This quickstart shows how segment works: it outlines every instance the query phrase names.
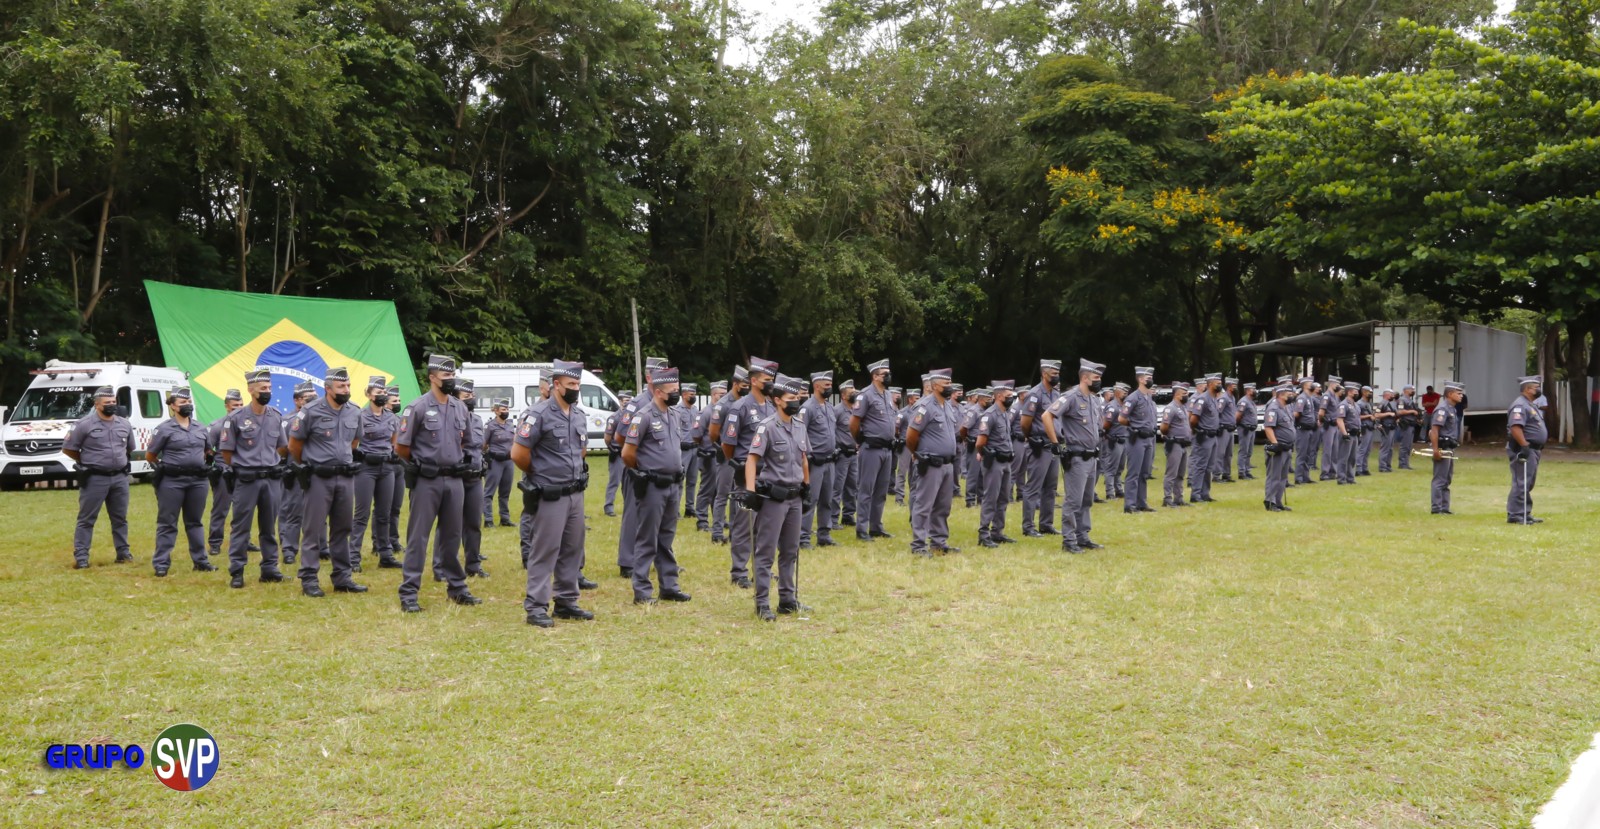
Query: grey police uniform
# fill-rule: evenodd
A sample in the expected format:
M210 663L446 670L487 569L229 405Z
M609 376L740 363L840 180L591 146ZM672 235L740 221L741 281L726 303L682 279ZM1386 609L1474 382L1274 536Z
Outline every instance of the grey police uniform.
M621 462L616 430L622 415L621 408L607 416L603 432L604 440L608 455L607 469L608 477L603 506L605 514L614 515L616 493L621 482L623 465Z
M650 392L647 386L625 406L619 416L613 442L619 453L619 470L623 507L617 544L616 562L622 575L629 575L634 554L633 540L636 534L638 512L634 509L635 491L628 483L628 475L626 467L620 463L620 448L633 421L643 407L651 404Z
M743 489L742 471L759 424L774 413L775 409L771 401L757 403L755 392L738 401L726 415L721 438L724 446L734 446L732 458L733 485ZM753 548L753 523L757 514L745 509L730 509L730 578L735 581L749 577L749 564Z
M1424 408L1415 396L1402 394L1396 399L1396 410L1397 414L1395 439L1398 458L1398 468L1407 470L1411 469L1410 459L1412 455L1414 443L1421 438L1418 431L1421 426ZM1413 412L1406 414L1398 414L1402 411Z
M1100 472L1105 482L1105 496L1107 500L1125 497L1124 487L1123 466L1126 461L1130 428L1120 421L1126 409L1126 397L1120 401L1114 397L1103 405L1102 429L1104 454L1100 460Z
M1548 430L1540 409L1520 393L1510 405L1507 412L1508 431L1507 452L1511 475L1511 488L1507 498L1507 512L1508 522L1521 524L1532 523L1532 498L1542 453L1548 439ZM1528 445L1525 457L1520 456L1518 445L1509 433L1512 426L1521 426Z
M400 533L400 515L406 494L405 478L406 462L396 453L391 453L389 460L392 479L392 496L388 506L389 549L396 555L403 555L404 550ZM391 414L395 414L396 434L398 433L400 403L400 387L391 385L387 390L391 404ZM383 509L382 505L375 505L374 509Z
M482 526L479 519L484 509L484 492L483 485L485 424L468 406L466 422L466 442L463 448L461 477L463 489L461 529L461 547L466 573L474 575L486 575L481 568ZM436 578L442 577L439 537L436 531L433 562Z
M728 398L725 393L715 404L709 404L696 414L691 436L694 447L694 457L691 463L697 467L699 482L693 497L697 531L711 531L715 520L714 507L718 493L719 470L724 466L717 462L720 457L720 449L710 440L710 428L719 403ZM686 491L685 498L691 497Z
M177 540L177 523L181 514L192 560L197 565L207 563L204 515L208 489L207 472L207 427L191 419L187 427L172 418L160 423L154 430L146 448L147 452L155 454L161 471L160 482L155 486L158 510L154 553L152 563L157 571L169 568L172 552Z
M279 543L281 564L293 564L297 560L301 546L304 491L292 469L287 467L281 483L281 498L278 514L277 534ZM285 418L292 423L308 400L301 402L301 387L297 384L295 394L296 409ZM307 392L316 388L307 382Z
M1294 465L1294 479L1296 484L1312 484L1311 471L1315 466L1316 450L1319 432L1317 409L1319 398L1307 391L1304 384L1301 384L1291 411L1295 419L1296 433L1296 443Z
M961 445L965 480L963 491L966 507L973 507L979 503L983 490L982 482L983 464L976 456L975 449L978 423L987 408L975 402L965 404L960 425L966 436Z
M1340 439L1338 444L1341 454L1336 463L1336 475L1343 484L1354 484L1356 456L1360 441L1360 428L1359 409L1352 397L1353 393L1348 391L1339 404L1337 411L1338 421L1343 423L1346 431Z
M764 499L759 509L753 558L755 603L758 608L768 605L772 572L775 562L778 573L780 606L798 604L797 573L801 516L805 498L802 494L805 481L805 457L808 451L807 430L799 418L791 418L786 424L782 416L774 411L764 416L753 431L748 454L758 458L756 481L758 493L763 493Z
M1027 469L1023 488L1022 527L1025 534L1033 532L1052 533L1059 471L1059 458L1049 449L1047 436L1041 417L1059 397L1058 392L1041 382L1033 387L1023 405L1021 416L1033 418L1027 436ZM1035 518L1036 512L1038 517L1036 527Z
M1190 453L1194 445L1194 434L1190 423L1191 411L1186 402L1182 405L1175 400L1162 412L1162 423L1168 427L1165 436L1165 467L1163 483L1163 506L1179 506L1185 503L1183 496L1183 484Z
M684 518L697 518L694 502L699 479L699 467L696 454L697 440L695 433L701 413L691 405L685 403L680 399L680 404L672 408L672 412L679 419L678 430L680 444L680 460L683 479L679 494Z
M1237 422L1238 430L1238 453L1237 470L1239 479L1254 479L1254 446L1256 441L1259 412L1254 389L1245 389L1237 403L1239 417Z
M1448 400L1442 397L1430 418L1430 429L1438 427L1440 448L1444 450L1452 450L1459 445L1461 434L1461 425L1455 406L1449 404ZM1451 504L1451 486L1453 478L1453 460L1448 458L1434 460L1431 487L1431 513L1449 512Z
M1221 430L1219 403L1209 392L1196 390L1193 408L1197 416L1194 451L1188 467L1191 501L1207 501L1211 499L1212 471L1224 434Z
M923 553L947 548L949 532L948 520L952 502L957 470L956 465L957 432L960 415L955 406L935 393L922 400L910 411L906 430L918 432L919 440L912 462L917 465L915 483L911 492L912 553Z
M1218 428L1221 433L1217 438L1212 453L1211 471L1213 480L1233 481L1232 474L1235 436L1237 432L1237 419L1238 409L1237 400L1228 393L1224 384L1221 395L1213 399L1218 410Z
M840 455L837 464L836 478L832 502L829 507L834 527L853 526L856 522L860 460L859 446L850 430L853 406L845 401L846 397L842 393L840 399L830 406L830 415L834 423L836 448ZM853 386L846 391L855 392Z
M1048 410L1052 417L1063 467L1063 492L1061 513L1063 545L1078 546L1090 541L1095 478L1097 472L1101 426L1103 419L1102 402L1098 395L1084 392L1080 386L1074 386L1061 394Z
M584 456L587 435L584 415L576 404L564 412L558 399L552 398L535 404L521 421L514 442L529 450L531 473L526 479L524 501L526 511L537 513L530 542L524 603L525 612L549 607L553 594L556 604L575 608L579 599L579 584L585 543L584 498L588 477Z
M724 461L721 448L720 435L727 432L726 417L740 399L731 392L712 406L707 424L706 444L714 450L711 461L714 480L711 517L711 530L713 543L720 543L728 539L731 534L731 526L729 522L729 502L731 490L735 485L735 471L732 466ZM719 431L719 439L714 444L709 433L714 424Z
M1354 474L1358 476L1370 476L1369 466L1372 445L1377 432L1377 424L1373 417L1375 410L1372 401L1363 398L1356 401L1358 421L1361 430L1355 456Z
M978 418L977 435L985 439L981 454L981 463L984 467L982 479L983 486L980 513L979 540L1002 541L1006 522L1006 508L1009 503L1013 484L1011 479L1013 462L1016 454L1016 446L1012 438L1012 425L1008 410L994 404Z
M231 452L232 517L229 538L229 570L231 575L240 575L248 562L249 531L252 517L256 519L262 558L261 567L264 576L276 575L279 556L276 528L281 496L282 457L287 450L287 428L282 414L268 404L258 413L254 403L248 403L227 416L219 440L219 450Z
M399 418L385 407L376 413L370 406L361 410L359 417L360 438L358 446L360 467L353 483L354 508L349 543L352 568L361 566L363 542L370 522L373 550L380 559L392 559L394 555L390 510L395 489L393 441L399 426Z
M1007 413L1013 447L1014 459L1011 466L1012 480L1014 491L1011 495L1011 500L1021 503L1026 486L1026 479L1030 461L1026 437L1021 424L1021 414L1026 398L1027 390L1023 390L1015 397Z
M897 504L904 504L907 496L916 483L916 467L911 461L911 453L906 443L907 422L913 405L908 401L909 394L902 396L902 405L895 413L895 437L893 451L891 458L891 485L890 492L895 498Z
M1379 443L1378 468L1379 473L1390 473L1393 467L1393 456L1398 434L1398 426L1395 415L1398 409L1397 401L1384 399L1377 402L1374 407L1375 414L1386 414L1390 417L1374 419L1379 431L1378 436Z
M828 506L835 499L838 482L839 459L835 420L830 406L824 402L818 402L815 397L808 397L802 405L800 417L805 427L807 438L812 504L802 510L800 542L810 544L815 524L815 536L819 544L825 541L830 543L834 517Z
M1341 438L1337 425L1339 419L1341 401L1330 388L1321 398L1318 405L1321 427L1321 448L1322 454L1319 481L1338 480L1338 467L1342 449ZM1330 378L1330 387L1333 382Z
M432 542L440 548L437 566L447 582L449 595L469 594L459 554L461 541L464 492L461 477L467 439L467 419L474 417L463 402L450 394L441 402L431 389L402 410L396 445L410 447L410 465L417 476L411 488L411 508L408 520L399 596L402 602L415 599L420 589L423 568L429 561L430 540L437 525L438 535Z
M302 443L299 462L306 468L299 478L303 485L302 520L303 546L300 559L299 576L303 586L316 586L322 558L330 559L333 584L337 587L351 585L353 564L351 553L355 496L355 474L360 467L354 461L352 447L363 436L363 416L359 407L349 401L336 408L327 397L320 397L305 406L291 422L289 436Z
M1267 503L1283 508L1294 447L1297 440L1295 417L1290 407L1280 404L1275 394L1274 399L1268 403L1263 423L1272 429L1276 443L1266 447L1267 457L1267 476L1264 485L1264 499Z
M507 413L507 418L491 417L486 426L483 449L488 465L487 472L484 478L482 520L487 524L493 521L497 503L500 525L511 526L509 499L515 480L514 466L510 459L510 452L517 428Z
M1154 401L1140 388L1134 388L1123 401L1124 416L1127 420L1128 440L1126 463L1127 469L1123 485L1124 509L1148 510L1148 482L1153 474L1154 447L1156 442L1157 413Z
M855 515L857 537L863 539L876 535L885 535L882 518L885 504L890 491L893 466L893 448L896 438L895 410L887 390L880 391L875 384L859 391L851 418L859 418L859 469Z
M79 486L79 509L74 536L74 558L76 563L87 566L96 521L103 505L110 521L117 561L132 561L128 538L127 512L129 500L128 476L131 456L136 447L130 422L118 414L104 419L98 411L92 411L77 421L64 443L64 448L80 452L78 465L85 475Z
M225 414L210 424L207 431L208 448L212 454L212 461L209 480L212 497L212 504L209 515L208 550L210 555L220 555L226 536L227 524L232 502L232 483L226 474L227 468L220 453L220 438L227 419Z
M629 472L625 484L632 489L632 502L628 509L637 512L633 536L629 541L633 591L636 602L654 597L650 571L656 569L662 593L678 590L678 566L673 549L679 517L678 506L684 476L682 442L685 437L681 415L672 410L678 407L659 408L652 398L632 418L624 439L626 444L635 447L635 465Z

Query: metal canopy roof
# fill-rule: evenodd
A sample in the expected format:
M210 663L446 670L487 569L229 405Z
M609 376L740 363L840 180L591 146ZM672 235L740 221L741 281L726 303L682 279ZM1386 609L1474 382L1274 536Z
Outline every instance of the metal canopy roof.
M1335 357L1369 353L1372 349L1372 331L1379 321L1368 321L1241 346L1227 348L1231 352L1254 354L1268 354L1307 357Z

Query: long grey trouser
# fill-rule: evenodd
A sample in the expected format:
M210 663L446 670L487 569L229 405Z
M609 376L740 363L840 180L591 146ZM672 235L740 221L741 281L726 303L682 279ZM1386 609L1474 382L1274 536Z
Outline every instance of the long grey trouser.
M625 466L618 455L609 458L607 467L608 475L605 493L604 508L607 512L614 511L615 497L624 474Z
M1194 439L1192 456L1188 461L1188 476L1191 502L1209 498L1211 463L1216 440L1208 436L1197 434Z
M1105 498L1109 500L1123 495L1124 483L1122 475L1122 469L1128 446L1125 438L1121 443L1116 440L1106 440L1104 453L1098 460L1100 473L1105 481Z
M754 570L754 597L756 606L768 606L773 568L776 563L779 586L778 593L780 603L794 603L798 601L797 571L798 567L800 521L802 509L801 498L793 497L779 504L767 499L761 506L756 523L758 528L751 564Z
M694 494L694 508L696 519L696 529L701 530L708 530L711 526L718 476L718 467L713 456L702 456L697 453L693 463L699 466L699 482L697 490Z
M1431 510L1436 513L1449 510L1451 497L1450 487L1453 479L1453 460L1447 458L1433 461L1433 472L1431 484Z
M801 534L801 543L809 543L813 537L813 526L815 526L815 536L818 540L830 539L833 526L833 518L827 506L834 499L839 463L832 461L810 465L810 490L812 498L812 507L802 509Z
M977 456L975 447L968 450L965 469L966 478L964 492L965 502L968 507L977 505L981 500L983 490L982 479L984 468L981 459Z
M739 506L732 502L729 506L729 515L730 579L749 578L749 568L754 542L754 525L757 513ZM734 489L744 489L744 464L739 464L734 468L732 477Z
M392 463L388 468L392 470L391 487L391 500L389 504L389 536L387 549L396 554L403 554L404 550L400 535L400 515L407 491L404 482L404 466L398 463Z
M209 486L205 477L176 477L167 474L156 488L158 511L154 554L151 563L160 570L170 566L171 555L178 539L177 525L181 516L192 561L197 564L206 562L205 509Z
M1334 457L1334 473L1337 480L1342 483L1354 483L1354 463L1358 438L1354 436L1338 434L1337 430L1333 449Z
M226 539L226 532L232 500L232 487L224 474L211 486L212 496L212 506L210 511L208 545L208 550L220 552ZM224 469L219 458L215 461L216 465Z
M623 510L617 545L617 564L619 569L630 569L633 556L632 542L636 531L639 517L634 507L637 500L624 464L618 474L623 504Z
M127 475L91 475L79 485L79 508L74 537L74 557L76 562L88 563L95 525L103 505L110 521L114 547L119 558L131 555L128 537L127 513L129 502L129 487Z
M1294 474L1296 483L1309 483L1311 479L1311 472L1315 464L1316 448L1319 440L1317 430L1313 428L1302 428L1296 433L1295 448Z
M1080 544L1088 541L1092 526L1091 512L1095 494L1095 486L1098 470L1098 458L1063 457L1061 531L1063 540L1074 539Z
M1238 473L1241 477L1253 476L1254 464L1254 448L1257 434L1253 427L1249 428L1243 428L1239 436L1238 459Z
M456 595L467 591L466 577L459 555L461 539L464 492L462 480L454 477L418 478L410 493L411 507L408 517L402 575L398 593L401 599L414 599L419 592L424 569L429 563L430 544L436 524L439 530L438 537L440 569L448 585L449 594Z
M509 498L514 485L516 470L514 464L509 460L500 460L490 459L488 470L483 481L482 520L488 522L493 520L497 504L499 520L504 523L510 522Z
M731 533L729 518L730 511L737 511L738 507L730 504L730 496L734 481L734 471L729 462L720 453L712 459L715 480L713 485L714 491L711 519L711 530L714 541L728 538Z
M650 574L652 567L656 569L662 591L677 591L679 569L673 548L679 517L678 506L681 484L659 487L652 483L646 483L643 497L635 496L632 508L639 511L632 546L632 586L635 599L650 599L654 593ZM634 487L632 481L625 481L623 486Z
M1130 437L1127 449L1127 470L1123 485L1124 504L1125 508L1143 509L1148 508L1148 483L1153 467L1155 438Z
M1059 457L1041 447L1025 446L1021 452L1026 458L1026 477L1023 488L1022 519L1021 524L1024 532L1049 530L1053 527L1059 471ZM1037 513L1037 525L1035 519Z
M1006 507L1010 503L1011 477L1011 464L1001 462L991 457L982 459L984 469L982 477L982 498L980 514L979 540L988 539L997 541L1002 536L1006 521Z
M342 476L324 477L313 475L304 488L302 530L304 539L298 575L303 585L317 584L322 558L330 560L333 585L351 584L353 565L352 547L355 482L351 477Z
M833 497L829 505L829 510L834 527L844 526L843 521L848 517L853 523L856 512L857 486L860 465L859 452L840 459L838 463Z
M388 464L377 466L365 465L360 468L353 481L354 508L349 541L351 564L360 565L366 532L370 521L373 551L380 556L392 554L390 539L390 508L393 498L394 479Z
M1286 492L1291 456L1288 451L1276 454L1268 454L1266 462L1267 476L1264 487L1264 501L1283 507Z
M1211 472L1213 480L1232 476L1233 438L1235 432L1224 429L1219 436L1215 438L1212 453Z
M684 512L684 517L699 517L695 511L694 498L698 486L700 469L696 452L692 449L682 451L681 468L684 476L680 490L680 498Z
M948 519L953 499L956 471L953 462L936 467L930 466L917 474L912 492L911 514L912 534L911 549L915 552L927 551L931 545L935 550L947 547L949 534Z
M1166 460L1163 482L1163 504L1184 504L1183 486L1189 451L1192 447L1179 446L1170 439L1165 442Z
M232 514L229 541L229 570L231 574L241 574L248 563L249 528L252 517L256 519L261 555L262 572L278 569L279 555L276 528L282 484L277 479L258 478L248 482L241 479L235 481L232 494Z
M1398 468L1403 469L1411 469L1410 457L1412 457L1413 447L1417 437L1417 427L1413 425L1401 424L1397 427L1395 439L1398 458Z
M1321 443L1322 456L1320 480L1338 480L1338 466L1341 455L1340 446L1341 435L1337 427L1326 427L1322 430Z
M1514 441L1508 444L1507 452L1511 475L1511 488L1507 498L1507 511L1508 521L1525 522L1532 516L1532 493L1535 486L1542 451L1528 447L1529 456L1526 462L1515 460Z
M557 603L566 606L576 606L579 598L578 582L580 578L586 531L584 519L584 492L563 496L553 501L537 501L537 521L531 522L534 529L530 544L524 604L526 613L538 608L548 609L553 595Z
M1369 474L1369 469L1371 452L1375 431L1373 427L1364 427L1360 437L1356 457L1355 472L1362 475Z
M904 500L909 484L910 465L907 461L908 449L891 450L891 479L890 492L899 500Z
M1029 465L1029 449L1025 443L1014 438L1013 445L1017 447L1014 451L1014 458L1011 464L1011 478L1014 489L1013 500L1019 503L1023 501Z
M301 546L304 490L298 485L291 487L284 478L281 489L283 499L280 505L278 523L278 534L281 557L285 563L292 562L294 557L298 555Z
M892 449L863 446L859 453L860 472L858 483L858 496L856 512L856 529L858 537L866 537L870 534L884 532L882 518L885 504L890 488L890 478L892 471Z
M1379 472L1391 472L1393 467L1393 456L1396 439L1396 430L1392 428L1380 430L1380 447L1378 457Z
M483 490L480 479L463 479L462 519L461 530L461 545L465 570L477 569L481 563L481 553L482 527L480 521L480 516L483 510ZM435 531L434 564L435 572L439 572L440 556L439 532L443 529Z

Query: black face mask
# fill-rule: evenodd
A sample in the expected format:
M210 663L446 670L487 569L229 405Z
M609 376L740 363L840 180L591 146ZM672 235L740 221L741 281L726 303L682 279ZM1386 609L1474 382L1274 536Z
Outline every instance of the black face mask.
M853 406L857 399L857 394L849 394L845 399L846 404Z
M373 398L374 404L381 408L388 404L389 398L385 395L380 395Z
M762 395L771 398L774 394L775 385L773 381L768 380L763 382L761 389Z
M579 399L579 389L566 389L561 391L561 399L569 406L577 403Z
M679 404L681 400L681 392L675 391L667 394L666 399L666 405L669 407L675 406Z
M440 391L446 395L452 396L456 394L457 388L457 383L454 377L441 380L440 387Z
M341 406L349 402L350 398L350 393L335 393L332 397L333 401Z
M1058 377L1048 376L1043 379L1044 385L1048 388L1052 388L1056 385Z
M389 408L391 412L398 412L400 408L399 402L395 401Z
M1000 402L1001 407L1004 409L1009 409L1013 402L1014 398L1008 397Z
M264 406L270 403L272 396L271 392L259 392L254 397L255 402Z
M1102 381L1096 380L1091 382L1089 388L1092 393L1099 394L1102 389Z
M938 389L938 395L947 400L952 398L955 394L948 386Z
M797 400L789 401L784 404L784 412L791 417L798 414L801 408L801 403Z
M508 419L509 413L507 412L501 412L496 414L497 419L504 421Z
M190 417L193 415L194 409L193 405L184 404L186 405L180 405L177 409L177 414L181 417Z
M882 383L886 388L892 381L893 377L892 372L885 371L882 377Z

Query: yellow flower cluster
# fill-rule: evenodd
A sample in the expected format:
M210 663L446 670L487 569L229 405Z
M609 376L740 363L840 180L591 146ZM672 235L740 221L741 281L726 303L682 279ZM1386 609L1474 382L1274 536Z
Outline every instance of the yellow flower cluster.
M1102 224L1097 227L1097 237L1101 240L1131 239L1137 231L1137 226L1120 226L1113 224Z

